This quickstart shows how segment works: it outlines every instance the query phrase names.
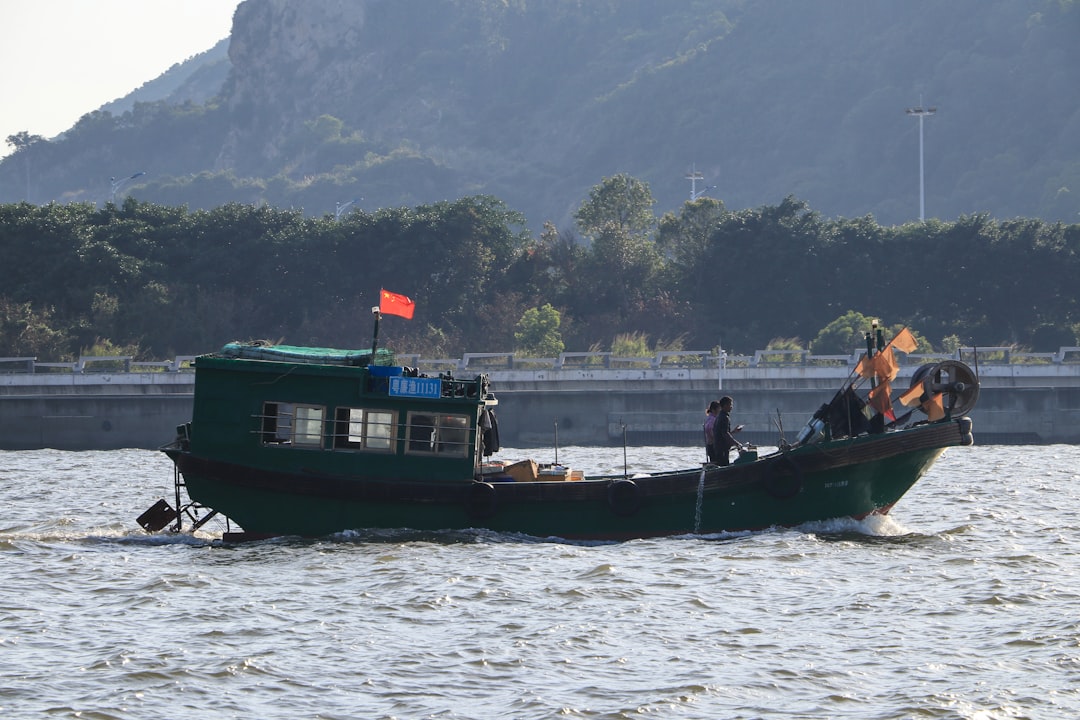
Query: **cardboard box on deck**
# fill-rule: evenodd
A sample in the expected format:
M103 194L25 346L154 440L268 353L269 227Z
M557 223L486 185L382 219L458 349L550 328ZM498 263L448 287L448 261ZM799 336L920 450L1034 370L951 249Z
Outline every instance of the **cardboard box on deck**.
M570 467L559 465L551 465L545 464L540 466L539 473L539 480L544 481L568 481L576 479L582 479L582 475L579 471L576 477L574 477L575 473Z
M505 467L505 473L509 475L517 482L532 482L537 480L538 474L538 467L535 461L530 459L511 464Z

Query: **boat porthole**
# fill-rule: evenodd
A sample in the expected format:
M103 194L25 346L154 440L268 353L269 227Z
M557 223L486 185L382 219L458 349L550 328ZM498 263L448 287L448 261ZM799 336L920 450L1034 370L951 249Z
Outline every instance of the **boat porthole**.
M795 496L801 491L803 483L803 474L801 469L793 459L785 455L781 460L770 464L766 468L763 482L766 492L771 496L778 499L787 499Z
M495 487L491 483L483 482L475 482L470 486L467 503L467 509L470 516L479 519L491 517L497 511L497 499Z
M638 486L630 479L619 479L609 485L607 493L609 506L614 514L620 516L628 516L637 512L641 505L641 499Z

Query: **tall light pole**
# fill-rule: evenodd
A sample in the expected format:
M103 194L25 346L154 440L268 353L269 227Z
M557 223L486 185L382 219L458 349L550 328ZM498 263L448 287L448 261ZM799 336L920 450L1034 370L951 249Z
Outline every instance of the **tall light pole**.
M696 182L705 178L700 172L696 171L696 166L684 177L691 182L691 187L690 198L692 201L697 199Z
M129 182L147 173L143 172L139 172L130 176L122 178L110 177L110 192L109 201L113 202L116 194L119 189Z
M691 182L690 200L695 201L706 194L708 191L716 188L716 185L710 185L699 191L696 187L697 180L703 180L704 176L700 172L696 171L696 166L684 177Z
M920 203L920 223L925 220L924 166L923 155L923 123L924 117L935 115L937 107L923 107L921 97L919 106L912 108L908 108L905 112L909 115L918 117L919 123L919 181Z
M339 221L342 214L352 205L357 202L357 198L344 203L338 202L336 203L335 216L335 221Z

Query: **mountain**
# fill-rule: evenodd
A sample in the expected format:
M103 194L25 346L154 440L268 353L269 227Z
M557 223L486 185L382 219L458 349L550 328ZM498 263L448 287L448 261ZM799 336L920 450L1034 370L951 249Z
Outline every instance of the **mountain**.
M473 194L492 194L524 213L534 230L547 220L569 227L575 209L602 178L624 172L649 182L659 212L677 209L690 194L691 182L732 209L761 206L794 195L828 218L870 216L887 225L918 219L920 121L904 111L918 105L937 109L922 121L926 216L950 220L973 213L1074 223L1080 216L1080 42L1080 4L1075 0L682 0L308 0L245 0L235 14L226 63L209 64L200 92L169 91L89 113L58 140L35 142L0 161L0 201L106 201L110 177L145 171L125 190L141 200L200 208L236 201L298 208L319 216L350 200L363 209L426 203Z
M176 105L188 102L204 104L219 94L231 68L228 56L228 39L220 41L212 48L174 65L162 75L146 83L126 96L106 104L98 109L116 116L131 111L136 103L151 103L161 101Z

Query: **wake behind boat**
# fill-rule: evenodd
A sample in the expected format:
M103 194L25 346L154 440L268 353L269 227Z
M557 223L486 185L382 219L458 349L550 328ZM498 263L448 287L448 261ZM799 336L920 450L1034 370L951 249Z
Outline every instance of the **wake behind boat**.
M432 378L411 368L391 364L391 353L233 342L217 353L197 357L193 418L163 450L175 463L175 509L163 499L138 519L146 530L197 528L219 512L243 530L226 534L226 539L281 535L322 536L346 530L388 528L435 530L474 528L570 539L611 540L792 526L813 521L887 513L948 447L972 445L971 420L965 416L978 398L978 380L967 365L953 360L921 367L897 401L919 408L927 418L904 426L893 415L890 382L897 373L892 348L905 349L902 336L870 348L853 376L808 422L796 441L760 458L755 450L743 451L730 466L707 465L646 474L589 476L560 466L541 466L529 459L506 463L493 459L498 453L497 399L486 374L459 380L446 373ZM869 392L858 390L861 381L869 379Z

